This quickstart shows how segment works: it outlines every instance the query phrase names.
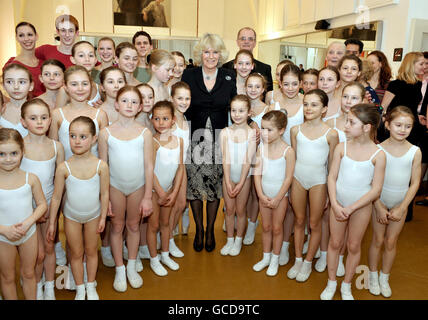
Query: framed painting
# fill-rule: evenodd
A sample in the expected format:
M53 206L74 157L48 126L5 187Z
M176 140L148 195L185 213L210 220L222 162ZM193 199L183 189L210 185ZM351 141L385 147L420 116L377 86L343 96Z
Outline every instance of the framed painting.
M169 28L171 24L171 0L113 0L114 21L114 25L129 26L142 26L162 28Z

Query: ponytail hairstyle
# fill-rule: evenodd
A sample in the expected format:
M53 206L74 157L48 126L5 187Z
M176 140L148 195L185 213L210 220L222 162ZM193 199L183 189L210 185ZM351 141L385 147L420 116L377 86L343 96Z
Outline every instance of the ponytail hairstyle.
M364 125L371 124L370 137L374 142L376 139L376 133L380 123L381 117L376 106L372 104L357 104L351 108L349 112L356 116Z

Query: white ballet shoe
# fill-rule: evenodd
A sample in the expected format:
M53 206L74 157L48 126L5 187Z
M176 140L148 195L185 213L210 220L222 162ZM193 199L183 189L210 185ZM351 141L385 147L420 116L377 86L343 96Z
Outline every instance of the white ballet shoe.
M315 270L320 273L325 271L327 266L327 252L320 251L320 257L315 264Z
M369 275L369 292L374 295L376 296L380 295L381 291L380 287L379 280L378 272L376 271L374 272L370 272Z
M343 256L339 256L339 261L337 270L336 275L338 277L343 277L345 274L345 266L343 262Z
M81 284L76 286L76 293L75 300L85 300L86 294L85 284Z
M279 255L276 255L272 254L271 257L270 261L269 266L266 273L268 276L272 276L272 277L277 275L278 271L279 263Z
M251 245L254 241L257 224L250 221L249 220L247 227L246 233L244 237L243 244L246 245Z
M333 281L329 280L328 281L326 288L323 291L320 296L321 300L332 300L335 294L337 286L337 281Z
M141 260L138 254L137 255L137 256L135 268L138 273L143 271L143 265Z
M156 258L151 258L150 261L150 266L154 273L159 276L166 276L168 273L166 269L164 268L160 262L160 260L159 256L154 257Z
M288 250L289 246L289 242L283 242L280 253L279 261L279 265L282 266L286 265L289 261L289 252Z
M54 281L46 281L44 287L44 300L56 300L54 288Z
M162 264L166 265L168 268L174 271L180 270L179 269L179 265L169 257L169 252L163 252L162 251L160 261L161 259Z
M37 283L37 289L36 296L36 300L44 300L44 299L43 282L41 281Z
M56 265L60 266L64 266L68 263L67 262L66 254L62 246L61 242L57 242L59 243L56 243L54 248L56 257Z
M379 277L380 293L381 291L382 296L386 298L390 298L392 296L392 292L391 288L389 284L389 274L384 274L381 270Z
M270 265L271 255L271 253L263 253L263 259L254 265L253 268L254 271L258 272L262 270Z
M135 267L136 263L136 260L129 259L128 262L126 269L126 273L128 281L132 288L136 289L141 287L143 284L143 280L139 274L137 272Z
M229 254L234 244L234 238L227 238L227 241L225 245L220 251L220 254L224 256L230 255Z
M99 300L99 296L96 290L95 283L93 282L89 282L86 284L86 288L87 300Z
M346 283L342 282L341 289L341 294L342 300L354 300L354 298L352 294L351 288L351 284L350 283Z
M149 253L148 246L146 245L142 246L139 246L139 254L138 252L140 259L150 259L150 255Z
M287 277L292 280L295 279L300 270L303 263L303 260L297 260L297 258L296 257L295 264L289 270L287 273Z
M305 260L302 265L296 277L296 281L299 282L303 282L307 281L312 271L312 262L308 262Z
M116 268L115 279L114 277L113 287L116 291L120 292L124 292L127 290L127 286L126 269L124 265L121 266Z
M174 238L171 238L169 242L169 252L171 255L172 256L176 258L180 258L184 257L184 253L177 247L175 243Z
M112 255L111 249L108 245L108 247L101 247L101 252L102 262L104 266L112 268L113 267L115 267L115 263L114 259Z
M232 256L238 256L240 253L241 252L243 239L239 237L236 237L234 241L233 245L229 252L229 255Z

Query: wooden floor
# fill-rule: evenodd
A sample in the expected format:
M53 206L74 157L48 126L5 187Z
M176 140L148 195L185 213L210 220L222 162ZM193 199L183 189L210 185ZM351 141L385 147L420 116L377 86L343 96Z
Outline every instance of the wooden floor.
M140 273L144 281L143 287L139 289L132 289L128 284L128 290L124 293L117 293L112 286L115 272L115 268L107 268L100 262L97 277L99 299L120 300L207 300L216 299L239 300L318 300L321 293L327 282L327 271L320 273L313 271L308 281L302 284L287 278L286 274L294 262L294 247L290 245L290 262L285 266L280 267L277 277L268 277L265 272L254 272L251 267L262 258L261 227L257 228L254 245L244 246L239 257L220 256L220 250L226 241L226 236L222 230L223 214L219 211L215 227L216 240L217 244L216 249L210 253L203 251L198 253L193 250L194 224L192 218L188 236L180 235L176 237L176 243L186 255L182 258L174 260L180 264L180 271L170 271L167 277L157 277L150 268L148 260L143 260L144 270ZM391 273L390 282L393 293L391 299L428 299L428 209L420 206L415 206L413 221L406 223L399 242L396 260ZM368 290L357 290L354 281L352 285L354 298L364 300L386 300L381 296L376 297L370 294ZM367 265L368 248L371 237L371 225L366 234L362 248L361 265ZM56 298L63 300L73 300L75 295L75 291L60 290L56 289ZM334 299L340 299L340 290L338 290ZM19 287L19 299L23 298L22 292ZM60 236L64 244L64 236L63 231ZM339 286L342 279L338 278Z

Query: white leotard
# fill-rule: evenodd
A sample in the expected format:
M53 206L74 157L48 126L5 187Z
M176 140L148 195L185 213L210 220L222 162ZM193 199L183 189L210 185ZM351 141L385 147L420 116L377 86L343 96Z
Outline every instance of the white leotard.
M72 150L71 149L69 138L69 129L70 123L65 117L62 108L58 108L62 116L63 120L59 129L58 132L59 141L63 144L65 153L65 160L68 160L73 154ZM99 126L97 120L98 115L100 110L98 108L95 118L93 119L96 129L96 135L98 135L99 131ZM97 142L92 146L91 151L97 158L98 156L98 144Z
M312 140L306 137L300 129L300 124L298 127L299 130L296 139L297 144L296 151L296 160L294 177L302 186L306 190L308 190L314 186L328 183L327 182L327 167L329 152L330 151L327 136L331 128L328 129L325 134L316 139Z
M154 172L158 180L160 185L165 192L171 189L179 165L180 159L180 145L179 140L176 136L178 145L175 149L170 149L162 146L157 139L153 138L159 145L156 155L155 165Z
M18 124L15 124L0 116L0 127L14 129L18 131L24 139L28 134L28 130L25 128L23 126L20 121Z
M283 154L280 158L276 159L270 159L264 155L264 146L262 143L261 147L262 165L262 179L261 181L263 193L270 198L274 198L279 192L286 177L286 161L285 157L286 153L290 147L289 145L284 151ZM285 195L285 197L288 196L288 191Z
M381 145L377 145L386 153L386 165L384 183L380 199L385 206L390 209L401 203L404 199L409 187L411 177L413 160L416 152L419 148L413 145L410 148L402 157L396 157L387 152Z
M98 172L101 160L99 160L95 174L92 178L83 180L73 176L66 160L65 164L68 170L69 174L65 182L66 190L66 198L63 213L66 218L73 221L83 224L95 219L100 215L101 204L100 201L100 177Z
M344 142L347 140L345 132L341 130L336 127L336 122L337 118L334 118L334 128L338 133L339 139L339 143Z
M174 135L178 137L183 139L183 163L187 162L186 161L186 158L189 146L190 146L190 130L188 129L186 130L179 128L177 124L176 125L176 129L171 133ZM184 116L184 119L187 123L187 120Z
M32 189L28 182L28 172L26 172L26 181L24 185L16 189L10 190L0 189L0 225L7 226L15 225L24 221L33 214L32 199L33 201ZM0 235L0 241L5 242L11 245L18 246L25 242L33 235L36 230L36 223L34 223L23 237L17 241L13 242L9 241L4 235Z
M30 172L34 174L39 178L46 200L49 206L51 201L54 189L54 179L56 166L57 150L56 144L54 140L52 140L54 149L54 155L51 159L43 161L32 160L25 157L25 154L22 159L20 168L25 171ZM33 201L33 205L35 208L35 204Z
M331 119L335 119L339 117L340 115L341 106L340 105L336 113L328 117L325 117L321 119L325 122Z
M226 129L228 140L228 147L230 159L230 177L231 181L237 184L240 180L242 171L243 164L245 163L249 143L248 136L246 141L238 143L234 142L230 137L229 129L227 127ZM250 175L250 171L247 176L248 178Z
M108 141L108 154L110 173L110 185L122 192L126 197L145 185L144 156L144 133L148 128L144 128L139 136L131 140L121 140L111 135L110 131L106 128L107 133L109 134Z
M287 116L287 126L283 135L283 138L285 142L289 145L291 145L291 139L290 134L291 128L297 125L300 125L304 123L304 118L303 105L302 105L294 116L290 117L291 116ZM276 101L274 110L280 110L280 104Z
M96 96L92 99L89 101L88 102L89 105L93 107L97 101L101 99L101 96L99 91L99 87L97 83L95 83L97 91Z
M259 129L261 129L261 125L262 117L263 117L265 113L266 115L266 109L267 111L268 107L267 105L264 109L259 115L252 117L250 118L258 125Z
M346 150L347 140L344 143L344 155L341 160L340 167L336 184L336 196L337 200L342 207L347 207L354 203L371 190L374 173L374 167L372 160L381 150L380 148L371 156L369 160L363 161L356 161L350 158L346 154Z

